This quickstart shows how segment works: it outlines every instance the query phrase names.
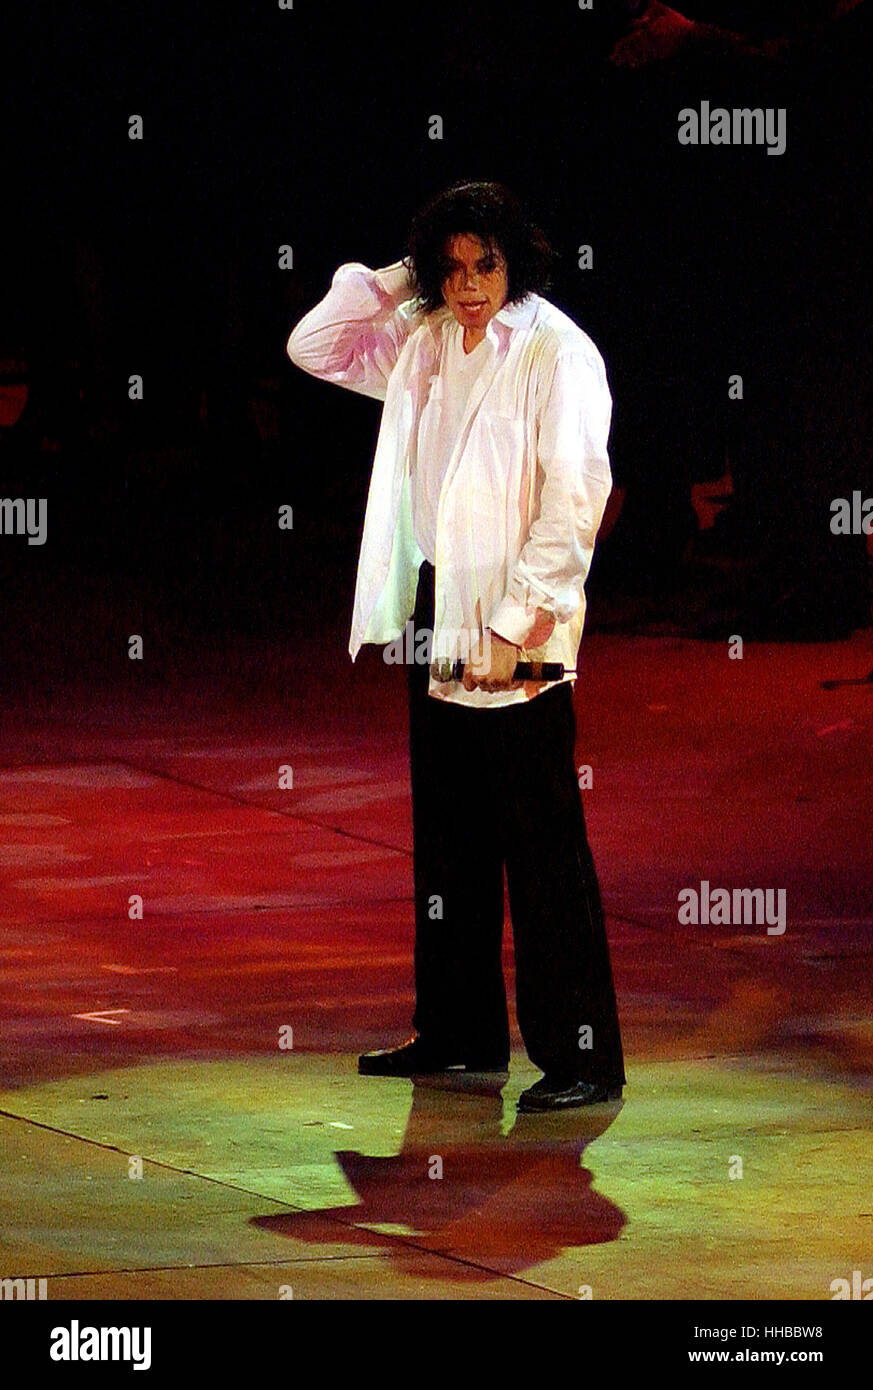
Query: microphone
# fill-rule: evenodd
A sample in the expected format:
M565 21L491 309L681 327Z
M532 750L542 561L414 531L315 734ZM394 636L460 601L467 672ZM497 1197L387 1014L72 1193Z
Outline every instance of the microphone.
M562 681L565 674L564 664L559 662L518 661L512 679L518 681L530 680L547 682ZM463 661L457 660L450 667L448 663L434 663L431 669L434 678L439 681L462 680L464 673L465 665Z

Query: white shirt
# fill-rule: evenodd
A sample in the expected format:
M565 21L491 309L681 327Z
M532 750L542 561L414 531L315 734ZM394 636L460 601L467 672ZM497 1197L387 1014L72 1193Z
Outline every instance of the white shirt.
M411 507L414 538L425 558L435 565L438 505L443 483L464 418L468 399L475 380L489 356L483 349L484 340L467 353L463 346L464 328L454 320L447 328L439 369L439 408L435 410L429 433L422 441L422 422L419 422L419 432L414 469L411 476Z
M475 353L483 358L469 391L441 482L435 529L435 655L449 660L467 655L486 627L523 647L540 607L557 622L549 641L526 652L534 660L563 662L566 680L574 680L585 610L584 584L611 485L607 447L612 404L603 361L594 343L567 315L540 295L532 294L519 304L507 304L493 316ZM422 549L416 540L412 515L412 486L420 453L429 458L444 397L445 347L457 322L447 307L425 316L418 305L402 261L375 271L357 262L338 267L327 295L297 323L287 342L290 360L311 374L384 402L372 471L359 560L349 650L353 660L364 642L386 644L402 635L413 610ZM440 682L430 675L429 695L473 707L496 708L531 698L533 687L498 692L466 691L461 682Z

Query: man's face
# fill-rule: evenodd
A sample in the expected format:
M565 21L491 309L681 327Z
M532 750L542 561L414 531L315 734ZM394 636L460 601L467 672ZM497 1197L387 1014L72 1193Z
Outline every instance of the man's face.
M446 273L442 283L443 298L458 322L465 328L483 333L489 321L505 305L508 287L507 267L505 259L496 246L491 252L477 236L466 234L450 237L444 249Z

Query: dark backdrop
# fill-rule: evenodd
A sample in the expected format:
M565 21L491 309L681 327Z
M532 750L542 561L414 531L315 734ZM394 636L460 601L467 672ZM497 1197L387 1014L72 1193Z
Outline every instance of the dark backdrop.
M551 297L588 330L605 355L615 402L612 456L615 480L629 490L622 522L602 548L607 587L632 574L656 596L693 530L689 483L723 473L726 447L734 450L746 492L771 498L756 524L784 532L778 509L797 472L831 493L869 479L866 256L869 5L786 66L736 58L701 58L620 71L607 60L628 8L606 2L581 12L574 0L517 9L491 3L422 6L297 0L291 12L267 2L218 5L185 0L146 7L32 4L10 24L4 130L3 306L0 347L7 379L26 377L29 402L16 426L2 430L2 495L49 498L49 544L28 548L21 537L0 537L4 647L9 657L38 610L43 631L65 632L85 593L107 584L106 623L148 625L170 611L205 625L280 628L290 639L298 610L346 623L379 405L306 378L283 355L289 327L326 291L333 269L347 259L381 266L403 254L409 217L422 199L458 176L502 179L529 201L564 258ZM788 151L777 159L760 148L683 149L676 140L677 111L706 97L712 104L789 106ZM810 411L808 459L791 444L756 452L755 440L824 395L828 406ZM726 376L743 372L747 400L729 406ZM594 270L576 268L579 243L594 245ZM294 532L278 532L279 504L294 507ZM143 374L144 401L127 400L129 374ZM145 139L128 140L128 116L143 116ZM294 270L278 269L278 247L293 246ZM444 139L428 139L428 117L442 115Z

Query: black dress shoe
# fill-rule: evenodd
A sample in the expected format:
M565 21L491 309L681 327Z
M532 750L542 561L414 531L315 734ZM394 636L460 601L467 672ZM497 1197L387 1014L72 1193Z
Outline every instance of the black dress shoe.
M366 1053L360 1056L358 1062L358 1073L365 1075L406 1076L447 1071L454 1067L463 1067L461 1057L437 1053L417 1036L400 1046Z
M379 1050L362 1054L358 1060L358 1072L363 1075L402 1076L424 1075L465 1068L472 1072L502 1071L508 1069L508 1058L500 1059L476 1058L466 1062L457 1056L436 1051L417 1036L397 1048Z
M522 1093L519 1099L517 1109L522 1112L561 1110L620 1099L622 1095L622 1084L594 1083L576 1079L569 1079L545 1075L542 1079Z

